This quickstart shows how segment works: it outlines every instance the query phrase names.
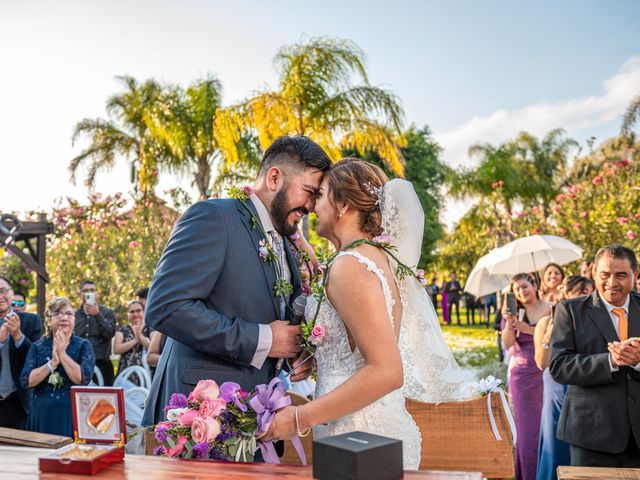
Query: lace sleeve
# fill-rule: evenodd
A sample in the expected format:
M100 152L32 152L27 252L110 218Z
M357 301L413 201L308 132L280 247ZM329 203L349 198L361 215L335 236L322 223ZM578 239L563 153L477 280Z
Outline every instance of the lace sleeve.
M31 345L26 358L25 363L21 372L20 377L20 385L26 389L30 387L28 385L29 381L29 377L33 369L37 368L38 351L38 347L39 341Z
M82 343L80 348L80 352L79 363L81 369L82 375L82 385L88 385L92 378L95 367L95 357L92 346L89 341L82 339Z

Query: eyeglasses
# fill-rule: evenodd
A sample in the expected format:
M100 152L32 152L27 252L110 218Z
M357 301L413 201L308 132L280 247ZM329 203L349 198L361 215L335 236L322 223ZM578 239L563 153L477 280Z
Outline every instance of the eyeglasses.
M1 288L0 291L0 295L5 295L11 292L12 292L12 288Z
M13 300L12 302L12 306L15 307L21 308L25 306L26 302L23 300Z
M74 312L55 312L50 315L53 318L61 318L63 317L72 318L76 315L75 314Z

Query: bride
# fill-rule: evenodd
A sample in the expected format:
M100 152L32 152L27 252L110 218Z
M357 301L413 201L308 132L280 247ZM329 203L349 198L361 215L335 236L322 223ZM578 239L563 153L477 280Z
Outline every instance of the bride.
M461 390L462 374L444 340L435 311L425 290L414 276L402 278L397 273L397 263L382 249L366 243L350 249L344 248L361 238L371 240L382 234L392 237L391 244L398 249L394 254L404 265L417 266L421 250L424 215L412 183L399 179L389 180L380 168L360 160L346 159L339 162L324 176L316 203L317 233L331 241L338 253L328 269L325 300L321 304L315 324L324 326L326 333L316 352L317 370L316 399L302 406L285 408L276 414L265 439L286 439L305 434L313 427L315 438L355 431L363 431L402 440L404 468L419 469L421 445L420 431L405 407L405 396L427 402L438 402L464 398ZM307 321L315 316L317 301L309 296L306 312Z

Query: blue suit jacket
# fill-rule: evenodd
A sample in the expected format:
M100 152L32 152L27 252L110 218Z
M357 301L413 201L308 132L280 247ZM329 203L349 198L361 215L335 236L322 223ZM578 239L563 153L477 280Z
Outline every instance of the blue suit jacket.
M214 199L195 204L184 213L177 223L159 262L150 289L145 318L146 324L169 337L165 345L154 377L143 420L143 425L152 425L163 419L163 407L168 404L172 393L188 394L201 379L214 379L218 384L228 381L238 382L244 389L251 389L258 384L267 382L274 376L276 359L268 358L260 370L250 365L257 348L259 332L258 324L268 324L279 318L279 300L272 291L276 280L275 266L271 263L262 261L258 254L259 242L263 238L258 228L253 228L251 216L237 199ZM291 250L286 248L294 290L292 298L300 294L300 279Z
M20 384L20 377L26 358L27 354L32 343L40 339L42 335L42 323L39 316L31 313L16 312L20 319L21 330L23 334L24 338L19 348L16 347L12 337L8 336L10 361L12 377L19 397L22 405L26 413L28 414L31 397L31 390L22 388Z

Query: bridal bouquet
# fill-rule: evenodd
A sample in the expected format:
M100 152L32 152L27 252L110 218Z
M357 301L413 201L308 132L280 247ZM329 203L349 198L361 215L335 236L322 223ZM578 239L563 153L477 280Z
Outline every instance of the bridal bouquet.
M173 394L169 404L164 408L166 420L155 425L155 437L161 444L153 454L175 457L245 462L252 462L257 448L261 450L265 463L280 463L272 442L259 441L258 437L267 431L276 411L291 404L291 400L282 382L276 378L268 384L260 384L251 392L244 392L236 382L226 382L219 386L214 380L201 380L189 395ZM302 460L306 464L300 439L296 438L291 440Z

